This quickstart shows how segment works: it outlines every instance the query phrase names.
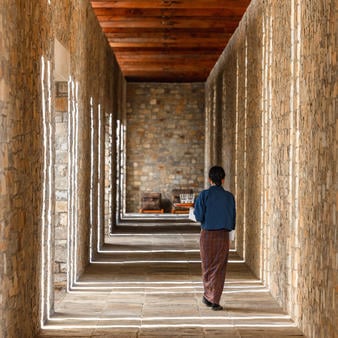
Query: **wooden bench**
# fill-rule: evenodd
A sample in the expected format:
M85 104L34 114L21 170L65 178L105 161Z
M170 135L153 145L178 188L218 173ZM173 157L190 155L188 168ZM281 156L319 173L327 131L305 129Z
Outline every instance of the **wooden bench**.
M139 211L140 213L155 214L159 214L164 212L164 209L161 208L161 193L153 192L144 192L143 194L142 192L141 203L141 207Z
M162 214L164 213L164 209L153 209L155 210L149 209L140 209L139 212L145 214Z
M172 192L172 211L170 211L174 214L189 214L189 208L193 206L193 203L180 203L180 195L183 194L193 194L193 189L187 188L185 189L173 189Z

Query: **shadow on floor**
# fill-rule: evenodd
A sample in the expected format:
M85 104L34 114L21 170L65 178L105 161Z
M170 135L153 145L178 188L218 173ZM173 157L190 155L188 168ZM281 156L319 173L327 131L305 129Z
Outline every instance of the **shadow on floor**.
M303 337L289 316L282 311L267 289L251 272L236 252L231 251L226 281L221 303L224 307L224 311L212 311L201 302L203 291L201 280L199 249L199 228L190 225L184 226L175 226L154 227L144 226L119 226L106 242L95 262L91 263L71 291L58 300L55 306L55 312L41 331L41 337L196 337L267 337L271 338L286 337Z

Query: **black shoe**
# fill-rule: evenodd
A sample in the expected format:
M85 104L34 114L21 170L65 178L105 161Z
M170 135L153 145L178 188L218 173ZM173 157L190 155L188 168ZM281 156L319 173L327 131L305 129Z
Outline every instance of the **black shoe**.
M214 302L211 306L212 310L217 311L223 310L223 307L218 304L214 304Z
M207 307L212 307L213 304L210 302L203 296L202 301Z

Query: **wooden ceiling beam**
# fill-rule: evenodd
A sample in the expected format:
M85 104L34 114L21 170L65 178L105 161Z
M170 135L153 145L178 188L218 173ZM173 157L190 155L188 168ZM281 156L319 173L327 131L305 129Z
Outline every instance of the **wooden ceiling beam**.
M127 80L140 81L174 81L186 82L205 81L209 73L229 41L251 0L109 0L105 1L92 0L91 3L103 31L119 63L122 72Z
M162 54L141 54L133 55L132 53L128 53L128 55L121 53L116 53L116 56L120 63L124 63L133 62L137 63L150 62L161 62L180 63L203 62L214 62L218 59L217 55L213 54L208 55L190 54L179 53L175 54L168 55Z
M174 67L170 65L162 65L156 64L150 65L152 64L148 64L143 66L137 65L131 65L126 68L125 74L126 76L131 73L132 73L136 74L141 72L143 73L164 72L169 74L172 73L185 73L200 72L205 73L210 72L210 68L206 66L205 67L201 67L197 70L195 65L177 65Z
M142 58L138 60L134 59L126 59L122 60L118 58L117 59L120 66L131 68L134 67L148 67L154 65L165 68L168 65L177 67L196 66L197 63L199 67L203 67L208 68L213 67L213 66L217 60L213 59L196 60L192 60L182 57L180 60L176 59L171 59L163 60L155 58L151 59L146 59Z
M169 39L165 40L157 39L136 38L124 39L115 39L109 40L109 45L114 49L115 47L136 48L140 47L145 48L150 48L160 46L164 48L173 49L178 49L182 48L182 44L184 44L185 48L193 48L198 47L202 48L207 42L210 48L221 48L225 46L230 38L225 37L222 39L204 39L198 38L194 39L192 38L188 40L179 38L175 39Z
M149 33L160 34L160 33L165 34L184 34L188 33L197 34L216 34L229 33L233 33L233 29L229 29L229 27L216 28L216 27L205 28L201 29L197 27L182 28L178 28L164 27L161 26L157 27L141 27L143 28L137 27L110 27L102 28L102 29L106 36L109 33L114 33L129 34L132 36L136 36L144 33L145 34Z
M128 56L137 58L140 55L149 56L153 56L155 55L159 57L178 57L181 55L185 55L189 57L199 56L201 57L206 56L210 56L222 52L223 48L197 48L191 49L183 48L174 50L170 50L161 48L146 48L148 49L141 48L133 49L131 54L130 49L121 47L123 48L113 48L116 55L128 57Z
M243 8L232 8L228 7L220 8L177 8L111 8L104 7L100 8L94 8L94 12L98 18L106 16L111 16L131 18L142 17L207 17L221 18L222 17L237 17L241 18L243 14Z
M161 18L151 17L130 19L118 20L113 17L111 19L107 18L107 20L100 20L100 24L102 28L146 28L168 28L172 29L179 28L190 28L199 30L213 28L213 29L220 28L226 28L230 30L234 30L238 25L238 20L228 19L207 18L197 17L188 18L184 17L168 18Z
M209 33L211 32L189 30L178 32L170 31L166 32L156 31L150 31L136 30L134 34L130 34L129 32L119 31L106 33L106 36L109 41L133 41L137 40L142 41L156 41L160 40L163 41L167 41L190 40L190 39L202 41L206 39L215 40L227 40L231 37L232 33L216 32Z
M113 27L115 22L120 25L124 23L128 25L131 23L135 23L133 27L143 26L143 22L155 22L153 23L160 26L165 25L171 25L174 23L179 23L182 27L182 22L187 22L188 26L194 25L197 29L201 29L201 21L205 21L209 23L215 23L215 27L223 27L227 25L233 26L235 24L237 27L240 17L234 16L229 17L197 16L141 16L133 17L110 15L105 15L103 16L97 16L101 24L107 25L107 22L112 23Z
M209 71L203 73L200 71L189 72L165 71L167 72L159 71L141 71L143 70L138 71L128 72L128 69L124 75L128 82L205 82L208 76Z
M223 52L223 48L217 47L219 48L208 46L208 48L204 47L196 47L188 49L184 48L179 48L173 49L165 48L162 46L158 46L150 48L145 48L141 46L133 48L119 47L114 47L113 50L115 55L128 54L133 54L134 56L141 55L160 55L170 57L173 55L188 55L186 56L195 55L219 55Z
M196 68L189 68L191 69L181 68L179 69L174 67L170 67L164 68L166 67L146 68L136 67L134 68L126 69L126 70L124 74L126 77L131 76L135 76L139 77L148 78L153 76L157 74L158 76L162 76L163 78L164 73L166 78L175 76L178 77L185 77L186 74L193 74L198 75L203 74L203 76L207 76L210 71L209 69L202 69L196 70Z
M151 74L151 76L131 75L126 76L125 78L127 82L133 82L133 83L137 82L142 83L142 82L151 83L186 83L199 82L204 83L208 77L200 74L175 74L169 75L164 78L163 75L159 74L155 73L157 74Z
M245 10L249 4L251 0L136 0L115 0L107 1L95 0L91 0L92 7L95 8L188 8L186 9L195 8L239 8Z

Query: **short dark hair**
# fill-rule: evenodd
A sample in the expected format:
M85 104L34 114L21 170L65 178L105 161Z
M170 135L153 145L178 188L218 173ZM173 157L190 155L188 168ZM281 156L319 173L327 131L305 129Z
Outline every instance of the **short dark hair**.
M219 166L214 166L210 168L209 173L209 178L212 182L218 186L221 186L222 182L222 181L225 177L225 172L223 168Z

